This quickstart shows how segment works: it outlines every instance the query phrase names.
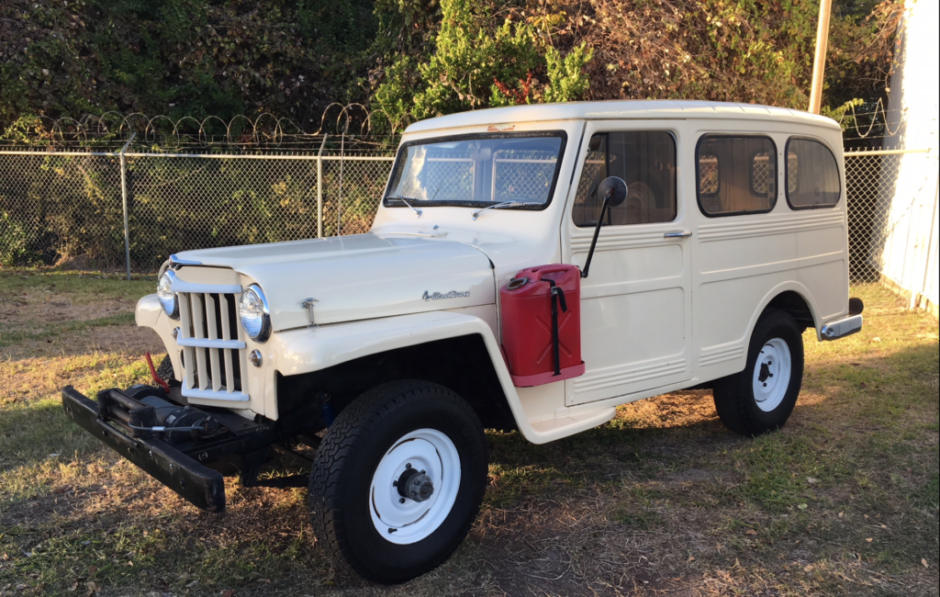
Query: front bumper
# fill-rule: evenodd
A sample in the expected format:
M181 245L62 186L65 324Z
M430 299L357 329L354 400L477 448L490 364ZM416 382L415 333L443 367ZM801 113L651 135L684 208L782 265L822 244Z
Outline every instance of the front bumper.
M62 391L63 405L67 415L81 427L162 483L196 506L214 512L223 512L225 508L224 480L221 473L210 468L165 442L155 438L133 438L111 425L101 416L99 405L70 386L66 386Z

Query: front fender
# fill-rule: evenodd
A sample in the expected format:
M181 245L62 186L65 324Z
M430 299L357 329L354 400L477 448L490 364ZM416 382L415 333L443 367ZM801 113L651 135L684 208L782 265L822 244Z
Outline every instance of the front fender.
M282 375L292 376L326 369L351 360L378 353L450 338L472 335L481 336L512 413L520 431L530 442L541 443L550 439L534 429L527 417L502 356L498 343L489 325L478 317L457 313L438 311L350 323L300 329L273 334L271 341L276 344L271 351L275 356L275 366Z
M145 296L138 300L135 311L135 322L138 327L150 328L155 331L162 341L173 366L174 372L178 373L183 370L175 340L172 334L173 329L178 324L170 320L165 313L157 295L151 294Z

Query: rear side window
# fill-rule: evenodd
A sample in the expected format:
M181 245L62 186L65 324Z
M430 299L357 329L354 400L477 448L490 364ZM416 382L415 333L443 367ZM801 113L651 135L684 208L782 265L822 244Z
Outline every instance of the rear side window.
M773 209L777 195L777 165L776 146L768 136L743 136L705 135L700 139L696 151L696 170L698 202L702 211L706 216L719 216L764 213Z
M794 137L788 140L786 151L787 157L786 168L787 190L786 188L787 201L792 209L806 209L832 207L838 203L841 192L841 180L835 156L824 144L812 139Z
M672 135L664 131L639 131L596 134L592 136L573 207L574 224L580 227L596 227L604 199L596 192L600 182L609 175L622 178L628 185L628 198L624 203L608 210L604 225L625 225L674 221L677 213L676 184L676 144Z

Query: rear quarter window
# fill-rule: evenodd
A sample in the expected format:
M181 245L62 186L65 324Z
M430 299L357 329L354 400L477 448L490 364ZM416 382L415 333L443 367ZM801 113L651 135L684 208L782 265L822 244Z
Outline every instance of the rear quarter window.
M740 136L708 134L699 140L696 150L696 170L698 203L702 212L709 217L764 213L771 211L776 203L777 193L777 157L776 146L770 137L759 135Z
M786 193L788 203L792 209L831 208L837 204L841 195L841 179L836 159L829 148L817 140L792 136L787 143L786 178L787 182Z

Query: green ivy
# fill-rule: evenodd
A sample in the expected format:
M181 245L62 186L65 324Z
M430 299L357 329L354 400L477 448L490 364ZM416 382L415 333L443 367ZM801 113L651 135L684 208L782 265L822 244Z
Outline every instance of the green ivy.
M407 55L393 63L387 71L386 81L376 91L374 103L397 120L409 116L418 119L472 109L544 101L568 101L580 98L588 89L589 81L582 68L591 60L592 51L581 44L564 57L557 49L542 42L535 25L506 18L494 31L487 26L493 18L487 8L474 0L442 0L441 5L441 24L434 43L434 49L426 61L417 62Z

